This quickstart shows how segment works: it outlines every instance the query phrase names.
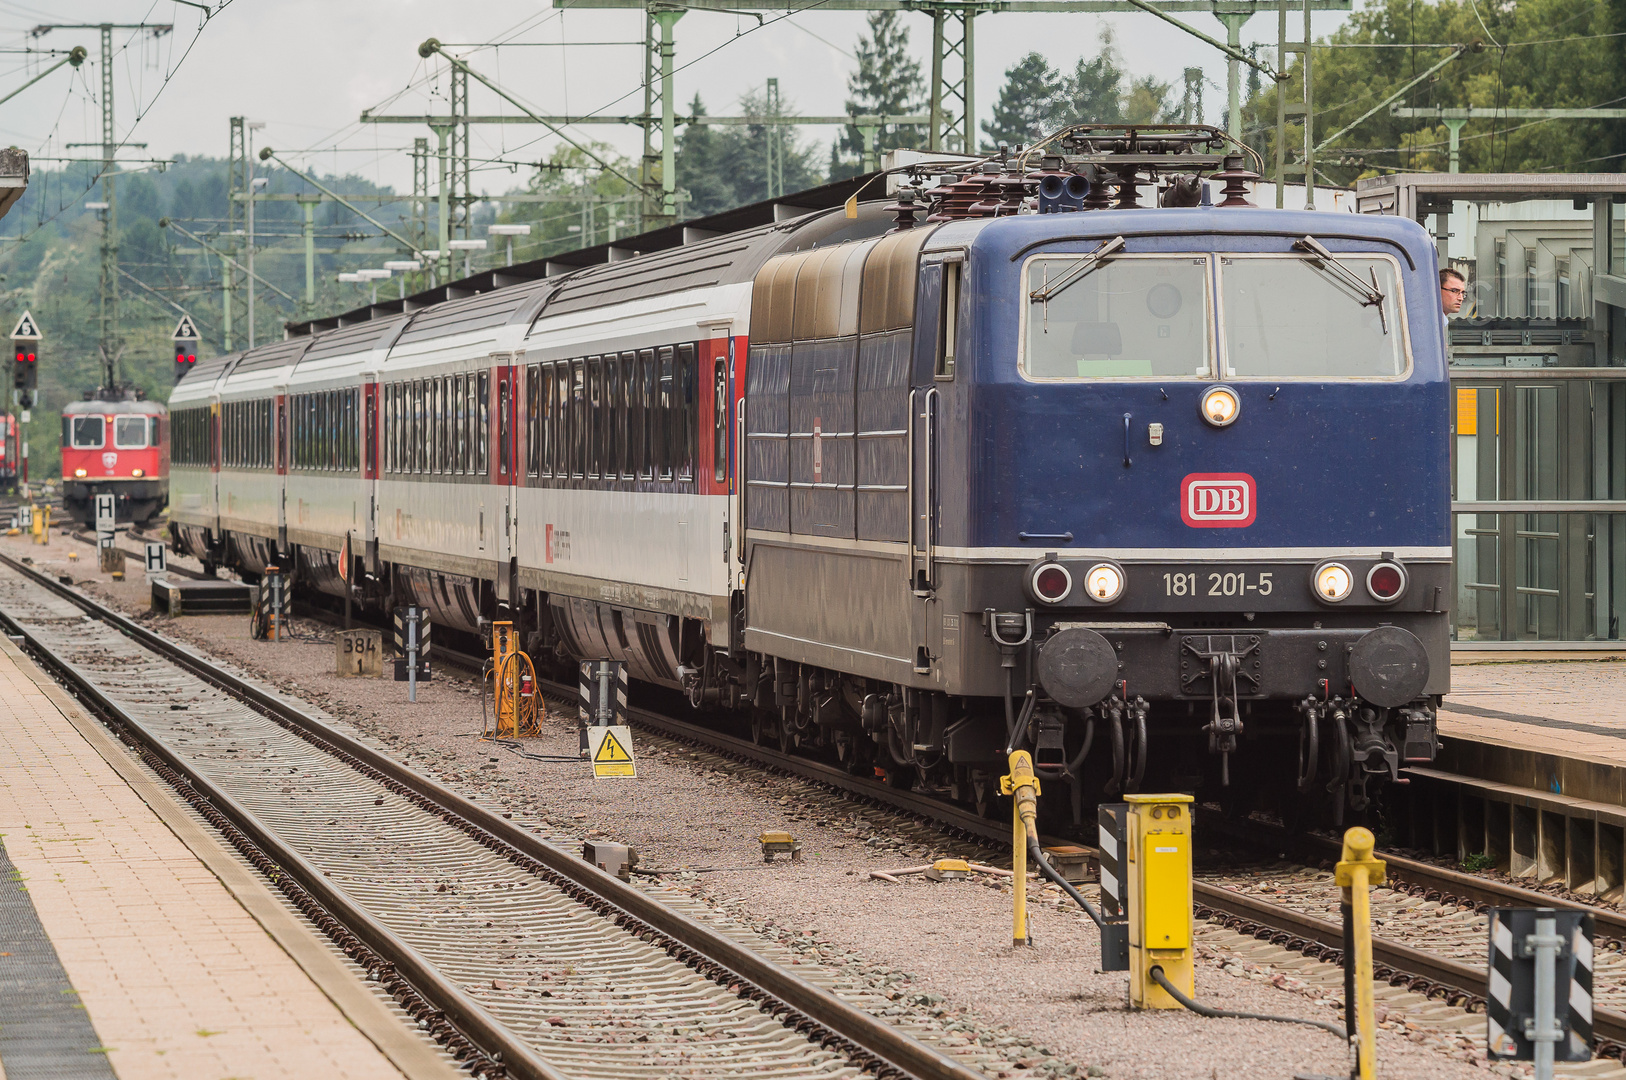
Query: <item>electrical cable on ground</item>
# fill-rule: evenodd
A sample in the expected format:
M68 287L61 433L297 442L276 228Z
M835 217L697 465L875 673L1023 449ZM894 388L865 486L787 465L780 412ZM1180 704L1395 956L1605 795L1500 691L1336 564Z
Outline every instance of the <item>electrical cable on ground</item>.
M1152 979L1185 1008L1190 1011L1209 1018L1227 1018L1301 1024L1316 1027L1334 1034L1341 1040L1347 1041L1349 1037L1346 1032L1330 1022L1301 1018L1216 1009L1202 1004L1188 997L1167 979L1161 966L1153 966L1148 973Z

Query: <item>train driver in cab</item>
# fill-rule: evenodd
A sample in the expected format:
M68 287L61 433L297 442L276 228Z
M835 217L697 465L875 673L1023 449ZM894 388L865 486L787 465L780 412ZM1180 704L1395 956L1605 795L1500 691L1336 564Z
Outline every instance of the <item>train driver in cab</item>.
M1445 268L1439 271L1442 308L1447 317L1455 316L1460 312L1466 295L1466 278L1455 269Z

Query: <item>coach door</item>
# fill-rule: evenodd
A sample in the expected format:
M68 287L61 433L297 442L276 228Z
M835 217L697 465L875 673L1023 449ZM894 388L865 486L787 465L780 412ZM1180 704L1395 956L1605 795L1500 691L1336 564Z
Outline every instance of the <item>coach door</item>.
M274 393L273 438L279 551L287 550L287 517L286 510L288 453L287 387L277 387Z
M495 586L498 603L504 606L512 602L514 556L517 549L514 488L518 460L517 431L518 370L513 353L493 354L494 371L491 407L494 421L490 426L494 443L493 480L487 501L487 528L491 543L491 555L497 565Z

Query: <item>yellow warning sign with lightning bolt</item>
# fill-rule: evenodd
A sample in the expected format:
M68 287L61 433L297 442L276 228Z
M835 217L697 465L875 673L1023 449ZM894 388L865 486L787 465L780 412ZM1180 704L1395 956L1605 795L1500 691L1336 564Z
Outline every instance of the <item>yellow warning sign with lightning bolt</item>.
M637 777L629 726L622 725L589 728L589 757L593 765L595 778L612 777Z

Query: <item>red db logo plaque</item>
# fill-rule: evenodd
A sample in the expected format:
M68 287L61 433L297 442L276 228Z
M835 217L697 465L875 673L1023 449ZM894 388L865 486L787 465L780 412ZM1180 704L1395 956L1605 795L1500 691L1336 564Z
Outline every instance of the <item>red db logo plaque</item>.
M1181 490L1181 516L1186 525L1195 528L1242 528L1252 525L1256 516L1256 482L1251 475L1244 473L1193 473L1183 478Z

